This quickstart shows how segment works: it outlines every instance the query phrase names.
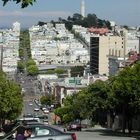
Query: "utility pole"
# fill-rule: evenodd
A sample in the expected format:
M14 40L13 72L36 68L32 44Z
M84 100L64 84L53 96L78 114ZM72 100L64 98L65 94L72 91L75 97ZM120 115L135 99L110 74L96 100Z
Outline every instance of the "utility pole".
M0 48L1 46L1 57L0 60L1 58L0 63L0 69L2 72L3 68L3 31L2 34L2 40Z
M124 55L123 53L124 57L124 68L126 65L126 59L125 54L126 56L126 51L127 39L127 35L128 31L125 29L123 29L123 33L124 43Z
M1 72L2 71L2 67L3 57L3 45L1 45L1 55L0 68Z

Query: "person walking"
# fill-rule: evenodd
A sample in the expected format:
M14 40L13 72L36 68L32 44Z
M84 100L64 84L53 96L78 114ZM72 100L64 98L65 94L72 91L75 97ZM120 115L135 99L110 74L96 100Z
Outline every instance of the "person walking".
M23 123L16 129L16 140L25 140L25 136L24 136L26 129L26 121L25 120L21 122Z

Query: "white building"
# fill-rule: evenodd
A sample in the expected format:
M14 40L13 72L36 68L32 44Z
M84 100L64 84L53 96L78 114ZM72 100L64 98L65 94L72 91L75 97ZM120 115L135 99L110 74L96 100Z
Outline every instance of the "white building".
M18 32L20 32L20 23L18 22L14 22L13 25L13 31Z
M83 18L84 16L85 18L85 1L83 0L81 2L80 12Z

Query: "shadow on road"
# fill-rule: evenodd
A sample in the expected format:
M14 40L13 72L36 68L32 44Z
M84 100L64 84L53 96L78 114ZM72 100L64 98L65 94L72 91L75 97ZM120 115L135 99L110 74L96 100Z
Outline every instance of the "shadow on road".
M114 131L113 131L109 129L103 128L98 128L100 129L96 128L89 128L91 129L86 129L82 131L85 132L91 132L95 133L93 132L98 133L100 134L98 135L107 136L122 137L129 137L136 138L136 140L140 140L140 132L134 132L131 134L127 133L123 134L122 132L116 131L118 132Z

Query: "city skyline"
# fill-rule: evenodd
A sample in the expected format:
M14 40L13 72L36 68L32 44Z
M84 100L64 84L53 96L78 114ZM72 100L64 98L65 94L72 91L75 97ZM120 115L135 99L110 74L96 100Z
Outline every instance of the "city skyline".
M17 5L13 2L8 2L8 3L4 8L2 5L2 1L0 0L0 27L5 27L3 26L11 27L13 22L17 21L21 23L21 27L29 27L38 23L38 21L48 22L52 20L58 20L59 17L66 18L69 16L71 16L75 13L80 13L80 10L81 0L73 0L69 1L63 0L37 0L37 2L35 2L33 6L30 6L22 10L18 4ZM108 0L105 1L101 0L85 0L85 16L89 13L94 13L96 14L98 18L116 22L116 24L123 25L133 26L137 26L139 25L140 13L139 6L140 8L140 0L125 0L121 1L121 0L116 1Z

